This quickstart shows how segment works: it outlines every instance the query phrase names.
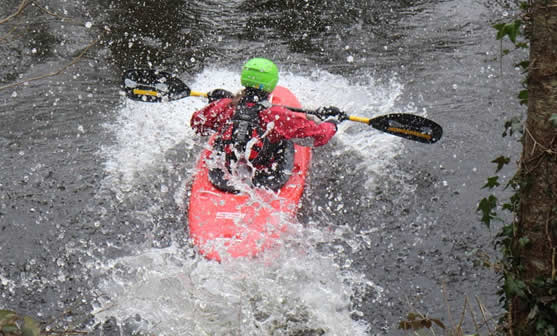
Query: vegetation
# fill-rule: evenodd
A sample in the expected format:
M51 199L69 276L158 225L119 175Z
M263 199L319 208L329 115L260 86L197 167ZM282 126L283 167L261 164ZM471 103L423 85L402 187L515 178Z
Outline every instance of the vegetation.
M528 42L518 42L519 35L529 42L530 60L517 63L527 74L524 83L526 89L517 94L520 102L529 106L527 120L521 125L518 118L508 121L503 136L519 129L524 150L518 164L518 171L505 185L505 189L510 188L514 194L502 204L493 194L480 201L478 209L482 214L482 221L489 226L492 221L497 219L497 209L509 211L513 219L504 225L498 235L497 245L503 254L499 264L503 285L499 293L507 313L501 324L509 335L557 335L557 271L556 267L557 211L557 115L557 57L557 2L542 0L521 2L522 17L511 22L495 25L498 40L507 37L518 48L528 48ZM492 189L500 186L499 176L491 176L483 187ZM501 156L493 161L497 166L497 172L511 160L508 156ZM508 51L502 50L503 55Z
M21 317L12 311L6 310L0 310L0 335L5 336L40 336L40 328L38 323L30 317L26 316Z
M520 3L521 16L510 21L493 25L497 32L496 39L500 41L501 58L512 51L503 48L503 40L508 39L516 49L530 49L530 58L514 65L524 70L524 88L516 95L521 104L529 106L526 121L521 117L514 117L504 123L503 137L519 133L523 149L516 174L507 181L501 181L499 174L502 168L511 162L510 155L501 155L492 161L496 166L495 176L488 177L483 187L492 190L497 188L512 192L511 196L501 201L493 192L479 202L477 210L481 213L481 221L489 228L494 221L502 221L503 225L497 235L496 246L502 255L502 259L490 264L501 275L502 285L498 294L507 313L499 322L498 329L486 331L490 335L500 334L548 336L557 335L557 36L557 1L532 0ZM412 313L398 326L402 329L417 331L426 328L435 336L434 326L441 328L447 335L464 335L460 322L448 329L440 320ZM506 211L511 217L509 223L501 219L500 211ZM475 335L481 335L477 325ZM465 306L462 316L467 311Z

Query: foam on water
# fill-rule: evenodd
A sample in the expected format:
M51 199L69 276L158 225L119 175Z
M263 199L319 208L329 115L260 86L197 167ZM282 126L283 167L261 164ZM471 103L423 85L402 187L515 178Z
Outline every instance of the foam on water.
M277 246L255 259L234 259L219 263L208 261L196 254L194 249L174 244L166 248L141 247L134 255L89 265L89 269L100 278L99 298L95 315L99 322L110 316L158 335L233 335L290 334L363 335L368 332L366 323L357 320L361 315L353 299L363 295L381 303L383 288L352 268L350 257L345 252L345 246L350 246L352 254L370 244L374 231L355 233L347 226L328 230L322 225L291 223L288 231ZM204 99L190 97L178 101L154 104L126 101L114 123L107 126L116 137L113 145L103 149L106 159L106 185L120 197L126 197L138 184L172 163L166 162L164 153L178 146L185 151L199 152L204 145L188 126L192 113L206 104ZM394 80L385 86L377 85L371 77L365 84L352 84L342 77L319 71L305 77L282 72L280 84L289 88L295 93L304 107L310 109L325 105L334 105L352 114L369 117L390 112L403 87ZM380 172L401 149L399 138L377 132L362 124L343 122L335 139L341 143L333 151L355 150L364 158L363 163L369 171ZM190 86L194 91L208 91L215 88L225 88L234 92L241 89L237 72L209 68L194 78ZM174 198L180 207L185 197L183 192ZM154 190L153 202L160 198L161 191Z

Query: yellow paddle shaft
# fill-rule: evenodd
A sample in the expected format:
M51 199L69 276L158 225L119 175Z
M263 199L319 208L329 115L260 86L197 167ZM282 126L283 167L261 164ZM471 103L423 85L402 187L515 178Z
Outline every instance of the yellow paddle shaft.
M157 97L161 95L156 91L152 90L134 89L133 88L133 93L137 95L141 95L152 96ZM207 97L207 93L195 91L191 91L189 96Z
M204 92L195 91L191 91L190 94L190 96L204 97L208 97L208 94Z
M368 118L356 116L348 116L350 121L360 122L362 123L369 124L370 119Z

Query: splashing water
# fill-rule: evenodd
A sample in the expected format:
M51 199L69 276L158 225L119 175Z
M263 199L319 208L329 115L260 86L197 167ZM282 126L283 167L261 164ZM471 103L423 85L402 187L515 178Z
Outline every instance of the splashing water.
M291 334L318 335L365 335L368 331L367 323L357 320L362 315L353 304L354 297L363 296L381 302L383 289L352 268L349 257L343 250L343 244L350 246L353 253L369 245L375 231L355 233L348 226L327 230L314 224L290 223L288 232L280 241L277 247L266 251L256 259L233 259L218 263L201 258L193 248L175 243L165 249L141 247L134 255L90 265L100 279L95 316L101 322L112 316L139 329L159 335L259 335L264 334L287 335ZM104 185L121 198L130 198L140 181L154 177L173 162L168 162L165 155L172 148L198 154L204 146L188 125L192 113L207 103L203 99L192 97L177 101L155 104L126 101L114 123L106 126L115 136L114 145L103 149L107 177ZM364 85L350 83L343 78L319 70L306 77L282 73L280 84L292 90L307 109L316 108L320 105L334 105L351 114L369 117L391 111L403 87L394 80L386 87L375 85L372 78ZM380 172L400 150L399 139L353 123L346 122L340 125L336 137L342 146L358 152L364 159L362 163L369 171ZM195 77L190 86L194 91L208 91L215 88L225 88L233 92L240 90L238 73L210 68ZM185 189L174 197L179 207L184 207ZM190 176L194 173L194 164L179 173ZM153 190L153 203L160 199L162 190ZM337 152L348 150L336 148Z
M108 158L105 165L112 186L126 191L133 186L136 177L155 167L168 149L182 142L185 150L193 150L198 144L198 138L189 126L189 121L193 112L207 104L204 99L190 97L177 101L155 104L127 100L116 122L105 126L115 134L115 144L103 150ZM334 105L349 113L366 117L392 112L396 100L402 92L402 85L393 79L387 87L376 86L371 77L366 84L351 84L344 78L321 71L317 71L309 77L303 77L290 74L281 74L280 85L288 87L298 98L307 109L318 108L321 104ZM380 171L398 152L400 139L374 130L370 127L357 123L345 122L340 125L336 137L345 145L356 150L369 160L365 163L371 171ZM227 70L211 69L200 73L191 84L191 88L196 91L206 92L216 88L225 88L233 92L241 90L238 74Z
M192 256L174 246L168 248L148 251L135 256L122 258L103 270L109 277L100 287L105 296L101 299L97 319L102 320L110 316L116 316L125 320L140 315L143 328L158 335L237 335L292 334L299 332L323 332L333 335L364 335L367 327L364 323L353 320L350 315L358 313L353 308L349 299L353 292L350 286L357 286L373 293L379 297L381 289L361 276L342 270L329 259L307 250L303 251L287 244L256 259L235 259L221 264Z

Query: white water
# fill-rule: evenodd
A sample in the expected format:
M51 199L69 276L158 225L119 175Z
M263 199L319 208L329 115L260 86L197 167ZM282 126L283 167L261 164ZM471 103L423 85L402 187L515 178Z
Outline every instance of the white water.
M136 327L160 335L287 335L302 331L321 330L327 335L364 335L370 332L365 323L355 321L352 317L360 315L350 297L366 294L381 305L382 287L351 267L350 257L345 254L343 244L348 244L354 253L373 242L375 229L356 234L347 226L326 230L327 223L291 223L289 233L283 238L278 247L268 251L258 258L245 260L229 260L220 264L208 261L196 254L194 250L174 245L163 249L140 247L134 255L91 265L101 279L100 294L95 316L99 322L113 315L121 321L135 321ZM115 145L103 149L106 159L106 184L120 199L133 197L133 191L139 182L153 177L165 167L180 164L165 161L165 153L170 149L179 147L186 151L199 152L204 145L188 126L191 113L207 104L202 98L191 97L179 101L155 104L126 101L115 123L107 126L115 137ZM402 92L402 86L394 81L385 86L377 86L372 79L361 85L351 84L345 78L317 71L306 78L282 72L280 84L289 88L296 94L305 108L316 108L321 105L334 105L354 115L370 116L393 112L395 101ZM340 125L336 138L341 145L331 146L331 160L350 147L363 157L362 164L377 177L400 150L399 138L377 132L365 125L346 122ZM225 88L234 92L240 89L238 73L211 68L198 75L190 85L194 91L208 91L215 88ZM174 196L178 206L183 206L185 187ZM153 197L155 204L164 192L155 190ZM193 173L192 167L179 173L189 176ZM136 314L142 317L139 322L135 320Z

